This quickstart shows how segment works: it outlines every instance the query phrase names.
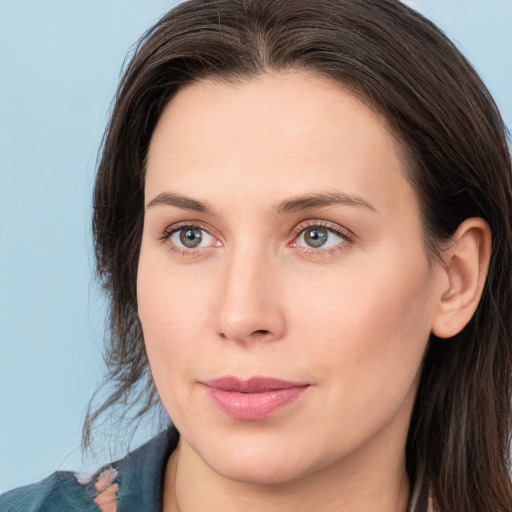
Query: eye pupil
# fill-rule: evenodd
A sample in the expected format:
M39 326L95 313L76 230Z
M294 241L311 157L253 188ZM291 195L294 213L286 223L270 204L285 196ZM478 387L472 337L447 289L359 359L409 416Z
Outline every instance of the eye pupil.
M195 248L201 243L202 239L202 234L200 229L191 228L181 229L179 238L181 242L185 247L190 248Z
M326 229L316 227L307 230L304 234L304 239L306 243L312 247L320 247L325 244L328 238L328 230Z

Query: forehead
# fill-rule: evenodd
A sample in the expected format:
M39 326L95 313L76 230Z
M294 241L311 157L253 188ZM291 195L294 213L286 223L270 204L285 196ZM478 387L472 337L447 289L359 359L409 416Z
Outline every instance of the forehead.
M391 208L396 203L398 187L409 187L399 145L381 117L352 94L330 80L304 72L288 72L264 75L236 84L210 80L199 81L180 90L166 107L153 134L148 157L146 191L147 198L171 187L186 195L215 197L215 193L236 187L248 198L262 193L270 200L278 193L298 194L335 188L347 193L370 196L377 194L373 199Z

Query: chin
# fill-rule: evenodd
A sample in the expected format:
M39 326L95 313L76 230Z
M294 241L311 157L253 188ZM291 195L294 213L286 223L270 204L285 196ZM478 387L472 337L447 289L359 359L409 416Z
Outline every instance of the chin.
M296 461L285 461L277 460L269 456L250 459L239 457L235 460L225 457L221 460L215 461L210 465L211 469L221 476L230 480L254 485L277 486L298 480L307 475L308 471L304 467L297 466Z
M273 439L266 436L241 436L237 439L233 438L224 440L205 447L205 451L199 448L195 451L213 471L225 478L240 482L257 485L277 485L284 484L298 480L320 469L317 462L309 458L308 454L315 453L315 450L308 446L306 438L304 444L291 442L293 440L286 442L283 438L278 436Z

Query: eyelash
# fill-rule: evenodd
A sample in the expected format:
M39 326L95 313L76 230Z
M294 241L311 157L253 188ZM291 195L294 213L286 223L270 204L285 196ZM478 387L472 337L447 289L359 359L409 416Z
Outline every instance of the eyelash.
M160 242L163 244L167 244L169 249L174 253L181 256L191 256L196 255L198 250L204 250L205 248L194 249L182 247L180 247L170 241L171 237L176 233L187 228L192 229L197 229L205 232L209 235L215 238L206 226L199 222L184 222L172 225L166 228L163 234L160 238ZM209 249L216 247L207 247Z
M322 220L311 220L300 223L293 231L292 240L287 245L305 253L318 256L325 255L330 255L346 248L353 244L355 237L352 232L335 224ZM191 256L196 255L202 250L216 248L216 246L210 246L196 249L180 247L175 244L170 242L171 237L175 234L186 228L193 229L197 229L205 232L210 236L214 237L206 226L199 222L184 222L167 227L159 241L163 244L167 243L171 251L181 256ZM315 227L324 229L343 239L343 241L331 247L322 249L321 247L316 249L311 247L296 246L296 243L299 237L309 228Z
M306 253L320 256L323 255L331 255L352 245L354 241L355 237L353 233L347 229L324 220L315 220L313 219L299 224L294 230L293 240L289 243L293 248L293 245L304 231L310 228L322 228L340 237L343 241L331 247L317 249L310 247L302 247L299 249Z

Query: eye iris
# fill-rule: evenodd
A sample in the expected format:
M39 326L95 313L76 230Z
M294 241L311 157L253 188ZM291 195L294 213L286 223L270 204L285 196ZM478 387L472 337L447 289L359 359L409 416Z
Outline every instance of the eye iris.
M181 242L185 247L190 248L194 248L198 246L202 241L202 237L201 230L192 228L181 229L179 238Z
M312 228L307 230L304 234L304 239L307 244L314 248L320 247L325 244L328 238L328 230L321 228Z

